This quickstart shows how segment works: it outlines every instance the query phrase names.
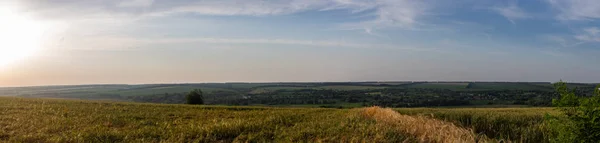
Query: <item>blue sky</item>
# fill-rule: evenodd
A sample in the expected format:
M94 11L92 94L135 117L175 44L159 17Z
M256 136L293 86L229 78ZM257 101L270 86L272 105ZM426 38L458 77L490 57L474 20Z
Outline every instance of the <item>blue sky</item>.
M594 0L424 0L190 0L54 0L50 1L20 0L7 2L21 15L30 17L51 27L47 30L40 50L31 56L0 69L0 85L8 86L23 85L122 83L239 82L302 81L399 81L424 80L435 81L548 81L600 82L600 3Z

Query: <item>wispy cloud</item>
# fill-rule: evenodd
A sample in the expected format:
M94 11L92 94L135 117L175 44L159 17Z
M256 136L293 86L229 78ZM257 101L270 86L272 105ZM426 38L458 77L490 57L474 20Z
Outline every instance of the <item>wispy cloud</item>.
M557 19L562 20L582 20L599 19L600 17L600 5L599 5L597 0L547 0L548 3L555 9L560 13L556 16Z
M172 38L150 39L116 36L112 36L108 37L92 37L80 39L75 41L71 41L71 45L62 46L64 49L79 50L99 50L120 51L125 50L125 51L138 49L140 47L159 44L191 44L189 43L198 44L239 44L284 45L307 46L316 47L339 48L364 48L387 49L417 51L426 51L433 52L438 51L438 49L422 47L398 46L383 44L370 44L356 43L339 40L305 40L283 39L265 39L257 38L253 39L247 38ZM97 43L95 44L89 44L91 43ZM242 47L248 47L247 45Z
M337 48L335 47L344 48L366 48L389 49L403 50L418 51L438 51L438 49L419 47L396 46L392 45L382 44L369 44L355 43L346 41L334 40L303 40L281 39L250 39L228 38L176 38L174 39L168 39L146 40L135 40L135 41L149 45L162 43L163 44L186 43L204 43L227 44L271 44L294 45L309 46L324 47L328 47Z
M421 23L421 19L428 15L429 11L433 9L433 3L424 1L406 0L275 0L271 1L253 0L227 0L181 1L153 0L126 0L122 1L118 0L92 0L86 1L72 0L68 0L63 3L58 3L29 0L18 1L31 12L34 8L39 17L53 19L88 19L101 16L102 19L113 18L121 18L124 20L136 19L140 17L158 17L182 14L213 15L218 16L272 16L292 14L309 11L326 11L339 10L346 11L350 14L356 14L367 15L372 18L367 18L363 21L351 22L341 24L344 29L377 30L377 29L394 27L399 28L411 28Z
M218 1L214 0L212 1L200 1L191 3L186 5L174 6L162 11L158 11L153 13L152 15L157 16L171 15L175 14L188 13L194 13L204 15L220 15L229 16L236 15L255 16L278 15L288 14L300 12L302 11L318 9L330 5L331 2L327 1L309 0L304 1L302 0L291 0L269 1L234 0L220 0Z
M374 18L362 22L346 23L343 27L347 29L363 29L368 30L391 27L401 27L405 28L410 27L418 23L418 19L426 14L430 9L430 5L422 1L404 0L291 0L269 1L229 0L224 0L220 1L202 1L187 5L181 6L173 7L168 10L160 11L150 14L154 16L161 16L185 13L193 13L205 15L220 15L231 16L235 15L252 16L258 16L281 15L290 14L312 10L322 11L341 10L346 10L351 13L357 13L369 11Z
M345 3L346 7L356 11L368 10L372 10L375 17L372 19L364 21L351 23L346 23L341 25L341 28L346 29L364 29L368 33L373 33L374 30L385 28L394 28L415 29L415 25L416 26L423 24L420 20L427 16L430 10L432 10L433 5L429 4L424 1L400 0L375 0L374 2L368 3Z
M372 46L368 45L361 44L351 43L343 41L327 41L305 40L278 39L251 39L229 38L173 38L171 39L167 39L145 40L136 40L136 41L147 44L159 44L194 43L215 43L220 44L218 43L233 44L275 44L294 45L317 46L339 47L362 48L367 48Z
M556 57L566 57L570 55L564 52L562 52L555 50L544 50L540 52L542 53L540 54L543 54Z
M600 28L596 27L588 27L577 30L574 33L562 35L543 35L539 36L541 39L549 42L559 44L561 48L566 48L577 47L583 44L588 43L599 43L600 41Z
M575 47L584 43L580 41L573 38L573 37L565 35L542 35L538 37L542 39L540 40L544 40L549 42L553 44L558 44L561 46L559 47L566 48Z
M496 7L492 8L492 10L503 16L512 23L516 25L515 20L531 18L530 14L529 14L520 8L515 4L513 3L506 7Z
M581 41L586 42L600 42L600 29L597 27L587 27L589 28L584 28L582 29L580 34L575 35L575 38Z
M152 5L154 1L155 0L124 0L116 5L119 7L148 7Z

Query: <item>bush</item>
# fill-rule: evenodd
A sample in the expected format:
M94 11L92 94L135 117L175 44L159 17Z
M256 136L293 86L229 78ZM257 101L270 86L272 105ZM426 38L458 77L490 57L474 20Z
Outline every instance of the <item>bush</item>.
M186 103L188 104L192 104L199 105L204 104L203 93L200 89L196 89L194 90L193 90L189 93L186 96Z
M556 108L564 114L560 116L551 116L547 115L548 126L553 130L552 135L554 138L550 141L557 142L595 142L600 141L600 85L596 88L592 97L575 96L575 91L568 88L563 81L554 84L557 92L561 95L559 99L554 99L552 103Z

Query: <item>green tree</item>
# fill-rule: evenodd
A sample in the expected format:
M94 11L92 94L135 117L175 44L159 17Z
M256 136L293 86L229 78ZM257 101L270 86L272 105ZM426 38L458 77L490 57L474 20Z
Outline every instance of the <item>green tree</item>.
M199 89L194 89L196 90L193 90L186 95L186 103L189 104L199 105L204 104L203 92Z
M592 97L584 97L575 95L575 91L568 88L566 83L562 82L562 81L554 84L556 90L560 95L560 99L554 99L552 103L563 114L559 116L548 116L547 119L550 128L553 132L551 136L554 142L579 142L583 143L600 141L600 85L596 88Z

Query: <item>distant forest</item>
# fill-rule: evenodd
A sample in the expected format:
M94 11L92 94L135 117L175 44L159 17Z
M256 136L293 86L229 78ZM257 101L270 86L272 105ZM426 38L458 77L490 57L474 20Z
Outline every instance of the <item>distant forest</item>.
M64 98L99 100L112 100L154 103L181 104L185 103L185 96L190 90L201 89L204 94L205 104L222 105L282 106L308 106L337 108L371 106L394 107L429 107L452 106L495 106L499 105L520 106L550 106L552 99L558 97L551 83L534 82L359 82L337 83L214 83L192 84L164 84L142 85L88 85L66 86L22 87L0 88L0 95L10 96L31 97ZM569 83L570 87L574 88L578 95L591 96L596 84Z

